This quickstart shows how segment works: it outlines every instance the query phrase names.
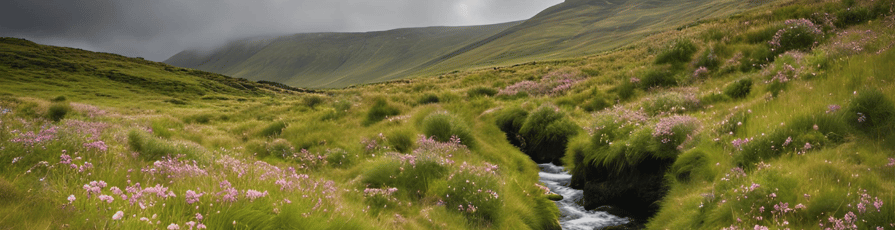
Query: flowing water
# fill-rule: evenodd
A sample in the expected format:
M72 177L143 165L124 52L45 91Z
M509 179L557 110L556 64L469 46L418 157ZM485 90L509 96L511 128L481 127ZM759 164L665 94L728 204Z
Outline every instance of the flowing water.
M589 211L584 209L583 204L583 191L568 187L571 181L572 176L563 170L563 167L555 165L551 163L537 165L542 169L539 173L540 179L552 192L563 196L563 199L555 202L561 211L560 222L563 229L572 230L589 230L601 227L613 226L625 224L630 220L619 217L600 211Z

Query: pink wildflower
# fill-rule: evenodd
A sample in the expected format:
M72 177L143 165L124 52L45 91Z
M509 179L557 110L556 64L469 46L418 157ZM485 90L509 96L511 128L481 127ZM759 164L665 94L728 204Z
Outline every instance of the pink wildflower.
M73 203L75 201L76 197L73 195L71 195L66 199L70 202L68 203Z
M168 230L179 230L180 228L180 226L174 223L173 223L168 226L167 227Z
M99 195L98 198L102 201L104 201L111 204L114 200L114 198L110 196L106 195Z
M113 215L112 219L115 220L120 220L124 215L123 211L118 211Z

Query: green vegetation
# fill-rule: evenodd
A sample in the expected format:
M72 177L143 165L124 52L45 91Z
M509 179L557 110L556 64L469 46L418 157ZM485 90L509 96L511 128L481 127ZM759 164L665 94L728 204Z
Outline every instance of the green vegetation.
M648 229L794 228L805 229L842 225L860 229L891 228L895 214L895 100L895 58L892 1L798 1L762 4L714 1L705 7L749 5L739 15L727 16L732 10L713 13L694 2L671 8L666 3L642 2L652 10L628 4L602 5L569 0L520 25L513 33L534 34L525 31L551 24L549 19L570 19L589 13L626 9L648 21L662 19L681 23L670 29L661 26L642 28L617 39L633 42L604 53L509 66L455 72L425 77L311 92L272 83L255 82L109 54L41 45L19 39L0 38L0 226L16 229L71 228L162 229L174 223L184 230L190 221L215 229L557 229L560 211L539 186L537 160L555 161L558 157L573 176L571 185L597 195L637 194L647 198L619 208L640 207L647 211L626 210ZM823 36L780 33L781 46L772 43L788 21L804 19L818 27ZM505 36L446 60L444 67L478 61L468 56L491 51L510 38ZM657 64L657 58L682 40L688 54ZM574 39L567 43L580 50L601 45ZM696 21L670 12L717 15ZM586 196L583 202L594 207L604 203L596 196ZM602 19L635 22L627 13ZM593 38L607 28L579 38ZM520 43L520 50L539 45ZM570 39L563 31L553 35Z
M332 88L409 78L432 76L458 71L505 66L521 63L541 62L594 55L620 48L654 34L698 24L704 23L766 5L748 1L725 0L717 1L696 1L684 3L643 0L635 0L618 3L611 1L570 1L557 4L524 21L480 26L413 28L361 33L313 33L235 41L216 49L209 53L191 50L183 51L169 58L165 63L186 68L193 68L246 79L280 82L297 87ZM694 52L695 44L690 44L672 56ZM591 76L603 72L584 71ZM766 43L769 39L761 39L753 43ZM679 56L674 61L691 58ZM601 70L598 68L583 68L591 70ZM774 35L774 29L767 38Z

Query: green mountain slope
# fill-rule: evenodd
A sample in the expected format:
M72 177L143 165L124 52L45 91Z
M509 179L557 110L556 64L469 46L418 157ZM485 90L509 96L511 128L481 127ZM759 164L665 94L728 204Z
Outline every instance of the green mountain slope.
M634 0L611 0L589 1L579 0L565 2L547 9L527 21L475 27L437 27L402 29L380 32L358 33L324 33L300 34L274 39L260 39L234 42L204 55L196 51L184 51L168 59L165 63L255 80L274 81L300 87L342 87L350 85L484 67L508 65L525 62L591 55L622 46L645 36L696 22L702 18L710 18L728 15L759 6L755 1L740 1L728 0L716 1L700 0L678 1Z
M401 29L380 32L358 33L321 33L299 34L271 39L240 41L231 43L206 55L202 55L195 51L184 51L164 62L188 68L193 68L256 80L274 81L296 86L346 86L352 84L381 81L409 76L407 70L418 66L434 58L447 54L464 46L478 41L518 24L519 21L494 25L461 27L436 27Z
M580 1L567 1L547 9L530 19L473 48L462 50L452 54L435 59L415 70L421 73L436 73L465 68L494 66L541 60L577 57L595 54L629 44L650 34L661 32L695 22L703 18L711 18L734 14L759 5L746 2L729 0L719 1L695 0L683 1L627 0Z
M119 102L123 99L141 99L172 102L204 97L243 97L267 95L274 91L285 90L280 87L201 71L181 68L161 63L148 61L138 58L130 58L114 54L93 52L71 48L40 45L26 40L14 38L0 38L0 93L5 94L41 96L64 96L83 99L106 98L110 101Z

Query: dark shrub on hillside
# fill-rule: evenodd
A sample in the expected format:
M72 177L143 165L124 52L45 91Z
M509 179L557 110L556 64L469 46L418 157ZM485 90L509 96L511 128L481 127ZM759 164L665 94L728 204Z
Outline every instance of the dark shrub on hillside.
M823 36L823 32L820 27L816 25L811 21L807 19L793 19L785 21L785 27L777 31L769 43L774 51L777 53L782 53L789 50L800 50L802 51L809 50L819 42Z
M416 135L413 131L406 129L399 129L401 130L396 130L387 134L386 137L388 144L396 151L403 153L410 153L413 149L415 144L414 139Z
M475 147L475 141L468 127L463 120L456 117L445 112L437 112L429 115L423 119L422 126L424 134L428 137L433 137L440 142L446 142L450 141L452 137L460 138L461 143L471 148Z
M312 95L313 96L308 96L303 99L302 104L310 108L313 108L325 102L324 98L320 96Z
M560 160L565 152L568 139L577 134L580 128L568 119L565 114L558 111L552 106L542 106L532 113L531 112L518 133L524 138L523 151L530 156L534 161L542 163L550 162L561 164Z
M66 97L64 96L58 96L50 100L53 102L59 102L66 101Z
M758 30L754 30L743 33L739 38L748 43L755 44L759 44L764 43L772 39L774 35L780 28L774 27L768 27L763 29Z
M872 19L874 15L872 13L869 9L862 7L847 7L842 9L836 13L836 20L834 23L835 26L841 28L861 23L866 21Z
M584 102L584 104L580 107L583 109L588 112L592 112L601 110L610 107L611 105L608 99L604 97L601 97L597 96L599 97L594 97Z
M655 64L677 64L688 63L691 59L693 55L697 50L696 45L691 41L687 39L682 39L677 41L669 48L661 53L656 57Z
M715 49L707 49L701 53L696 60L694 64L697 66L705 67L710 70L715 70L720 66L721 62L720 58L717 55L714 50Z
M48 109L47 114L47 118L52 121L57 122L63 119L71 110L71 108L68 103L53 103Z
M629 81L626 80L609 91L617 94L619 100L624 101L628 100L629 99L634 96L636 88L638 83L633 82Z
M519 133L525 121L528 116L528 112L518 107L503 109L497 114L495 118L495 122L499 129L505 133L507 138L513 145L521 148L523 141Z
M498 91L492 88L486 87L474 87L476 88L469 89L467 92L468 97L473 98L473 97L486 96L490 97L495 95L499 92Z
M745 72L761 69L766 64L774 61L776 57L777 53L773 50L767 45L758 45L746 49L742 51L743 56L741 60L739 60L739 67L740 71Z
M753 81L749 78L745 78L736 81L732 83L724 88L724 94L731 98L737 99L747 97L751 91L753 85Z
M374 103L368 112L364 124L369 125L378 122L384 119L389 116L395 116L400 114L400 110L392 106L387 102L385 98L378 98L374 99Z
M262 137L268 137L277 136L281 134L283 129L287 127L285 122L277 121L279 122L274 122L267 125L266 127L259 131L258 135Z
M863 90L858 93L857 97L851 102L848 108L846 117L849 123L856 128L869 134L886 136L895 132L895 104L880 91L875 89Z
M213 119L214 115L210 114L197 114L189 116L188 116L183 119L185 123L191 123L206 124L210 123Z
M647 89L655 87L660 87L673 86L677 84L677 82L672 72L665 70L649 70L639 81L640 88Z
M418 102L420 104L427 104L438 103L440 100L438 96L430 93L427 93L420 98Z
M357 162L358 156L354 154L351 154L344 150L337 148L333 149L328 149L325 154L324 154L327 160L327 164L337 168L346 168L352 166Z

